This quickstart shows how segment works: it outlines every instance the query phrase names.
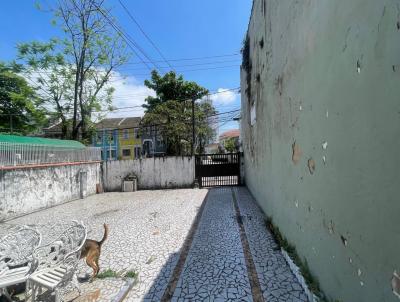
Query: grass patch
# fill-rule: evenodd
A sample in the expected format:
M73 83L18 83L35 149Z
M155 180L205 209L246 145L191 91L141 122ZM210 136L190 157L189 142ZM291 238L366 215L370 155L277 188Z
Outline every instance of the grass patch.
M138 273L135 271L129 271L123 276L127 278L131 278L136 279L138 277Z
M271 218L267 217L265 220L265 224L267 228L272 234L277 244L285 250L293 261L299 268L302 275L309 289L319 298L321 302L330 302L321 291L319 283L312 274L307 263L306 259L302 260L298 254L294 245L293 245L283 236L278 227L274 225Z
M115 278L119 277L119 276L118 272L114 271L110 269L108 269L98 274L97 277L99 279L111 278Z

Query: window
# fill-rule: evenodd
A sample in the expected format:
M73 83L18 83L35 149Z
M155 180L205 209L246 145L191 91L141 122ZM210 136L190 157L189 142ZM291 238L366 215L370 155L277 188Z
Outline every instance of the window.
M108 143L110 143L110 144L114 142L114 138L113 133L111 130L108 135Z
M137 140L139 137L139 129L138 128L134 128L134 136Z
M136 146L135 148L134 146L134 152L135 158L140 158L141 154L141 147Z
M101 144L102 142L102 137L101 133L98 133L96 138L96 142L97 144Z
M110 150L107 150L107 159L115 159L116 157L116 150L111 150L111 157L110 154Z
M162 137L158 137L157 140L157 145L158 147L162 147L164 145L163 138Z
M131 150L129 149L123 149L122 152L122 156L125 157L130 157L131 155Z
M123 137L124 139L128 139L129 137L129 133L128 129L123 129Z

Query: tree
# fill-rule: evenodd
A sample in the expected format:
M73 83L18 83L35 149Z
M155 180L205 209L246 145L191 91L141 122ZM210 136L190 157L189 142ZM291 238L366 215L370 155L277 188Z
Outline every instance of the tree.
M177 77L173 71L161 76L155 71L153 71L151 81L146 80L145 85L156 92L156 97L147 97L145 106L146 112L142 122L145 125L158 125L162 134L167 141L167 155L188 155L192 142L192 99L197 100L202 98L208 94L208 90L200 86L194 82L188 82L184 80L182 76ZM215 109L210 101L195 102L195 126L196 140L194 143L197 152L203 152L205 144L215 135L215 131L210 126L209 117L215 114Z
M236 152L238 151L237 142L236 138L232 137L228 138L224 141L224 149L229 152L231 153Z
M72 100L71 90L73 91L74 78L73 77L73 67L65 61L63 53L56 53L56 49L58 41L54 38L50 42L46 43L33 42L20 44L17 46L18 52L18 59L27 62L27 66L16 64L22 73L34 79L32 82L35 86L36 90L40 93L42 98L49 109L51 120L61 120L62 137L67 138L71 136L71 126L69 116L71 116Z
M19 45L19 59L26 64L25 72L36 76L43 92L53 104L57 115L63 120L66 116L70 116L72 130L70 135L71 139L77 139L80 131L83 139L89 138L90 134L88 130L93 112L111 107L113 89L110 82L114 69L125 63L128 58L125 44L120 35L114 33L113 21L108 10L103 8L104 0L60 0L54 10L55 24L59 24L64 33L63 39L58 40L54 39L48 43L33 42ZM57 84L49 79L58 79Z
M22 77L16 74L12 68L0 62L0 132L4 132L13 133L14 131L26 134L39 129L46 122L46 111L42 106L42 101L36 94L33 88L29 86L26 80Z
M147 104L142 105L146 110L146 112L150 112L156 108L156 107L164 102L172 100L181 101L192 100L192 99L196 100L201 98L208 94L208 90L200 86L194 82L185 81L182 75L177 77L176 73L173 71L167 72L164 76L160 76L157 71L153 70L151 76L151 80L145 80L144 84L149 88L156 92L156 97L149 96L145 100Z

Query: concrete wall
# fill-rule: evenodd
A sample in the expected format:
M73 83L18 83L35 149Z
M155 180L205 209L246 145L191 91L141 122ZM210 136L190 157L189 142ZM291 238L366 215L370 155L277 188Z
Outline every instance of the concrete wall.
M266 213L297 248L300 255L305 258L324 291L329 297L346 301L399 301L392 292L391 279L395 270L400 271L400 187L399 183L400 175L400 0L351 0L343 1L311 0L301 1L255 0L248 31L250 39L251 79L242 68L242 134L245 162L245 179L248 187ZM250 111L253 102L255 111L255 122L252 127ZM250 94L246 94L247 82L251 83Z
M138 189L150 189L173 188L190 187L193 185L195 176L194 171L194 159L191 157L165 157L163 158L152 158L132 160L108 161L103 163L103 182L105 191L121 191L123 180L129 173L135 173L138 177Z
M66 202L81 198L81 191L84 197L96 193L96 184L100 183L100 163L74 165L18 169L12 170L0 170L0 221L9 219ZM81 172L86 172L81 176Z

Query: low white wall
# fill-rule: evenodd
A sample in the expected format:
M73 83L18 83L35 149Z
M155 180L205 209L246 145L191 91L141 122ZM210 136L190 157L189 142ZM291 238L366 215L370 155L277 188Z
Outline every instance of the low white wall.
M100 184L100 163L89 163L85 164L62 166L54 166L30 168L22 168L11 170L0 170L0 221L6 220L66 202L77 199L81 197L81 193L85 196L96 193L96 184ZM81 177L81 172L85 172Z
M129 173L134 173L138 178L138 189L153 189L190 187L194 184L195 172L194 158L190 157L164 157L162 158L154 158L131 160L108 161L103 163L103 183L105 191L121 191L123 180Z

